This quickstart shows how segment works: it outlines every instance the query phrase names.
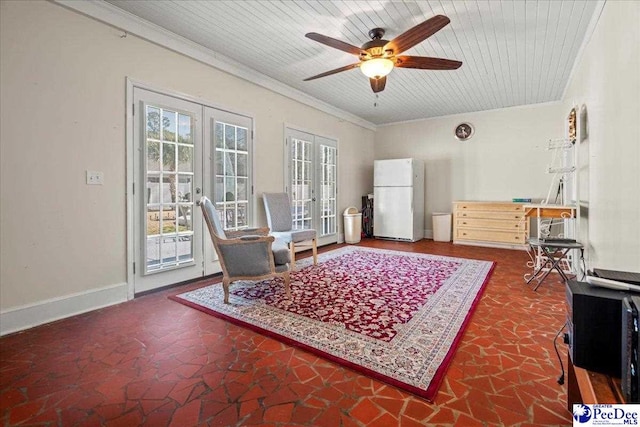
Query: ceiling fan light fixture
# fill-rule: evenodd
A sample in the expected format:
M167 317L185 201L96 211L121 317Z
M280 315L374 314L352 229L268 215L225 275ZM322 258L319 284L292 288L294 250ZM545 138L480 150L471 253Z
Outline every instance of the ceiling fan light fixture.
M387 75L391 72L394 66L393 61L387 58L374 58L361 62L360 68L364 75L370 78L378 79Z

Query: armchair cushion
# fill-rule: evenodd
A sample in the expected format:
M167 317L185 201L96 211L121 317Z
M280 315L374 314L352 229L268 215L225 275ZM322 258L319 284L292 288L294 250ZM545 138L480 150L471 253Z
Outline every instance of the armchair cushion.
M286 242L281 239L276 238L272 245L272 250L274 258L274 262L277 267L281 265L287 265L290 261L290 253Z
M270 233L277 238L284 240L287 243L292 242L296 243L316 239L316 229L300 229L298 230L292 230L277 232Z

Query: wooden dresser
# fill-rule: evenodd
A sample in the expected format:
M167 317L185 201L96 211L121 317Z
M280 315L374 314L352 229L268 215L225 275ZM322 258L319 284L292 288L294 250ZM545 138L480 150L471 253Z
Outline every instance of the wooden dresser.
M526 249L526 243L529 236L529 220L526 216L523 203L476 201L455 201L453 205L453 242L457 244L463 244L506 248L519 249Z

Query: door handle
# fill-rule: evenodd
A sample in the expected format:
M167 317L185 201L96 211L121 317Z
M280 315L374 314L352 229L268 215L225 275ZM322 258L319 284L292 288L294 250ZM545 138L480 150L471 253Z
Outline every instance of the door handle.
M200 187L196 187L195 191L197 195L198 194L201 194L201 189Z

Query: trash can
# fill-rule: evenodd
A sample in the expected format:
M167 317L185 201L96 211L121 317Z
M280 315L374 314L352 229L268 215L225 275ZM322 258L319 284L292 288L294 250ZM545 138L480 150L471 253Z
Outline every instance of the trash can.
M451 213L434 212L432 213L433 227L433 240L436 241L448 242L451 241L451 232L452 222Z
M343 212L344 222L344 227L345 243L352 244L359 243L361 239L362 215L356 207L349 207Z

